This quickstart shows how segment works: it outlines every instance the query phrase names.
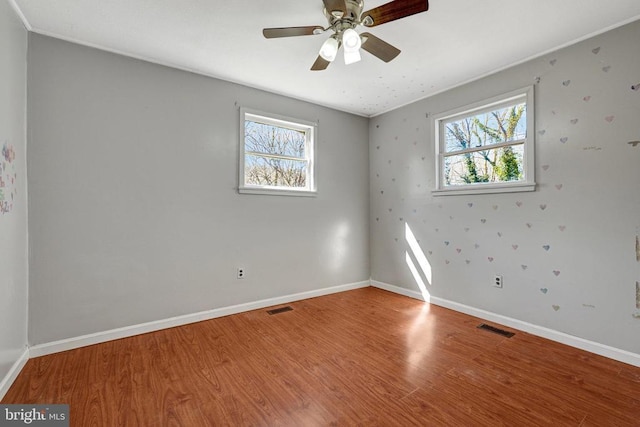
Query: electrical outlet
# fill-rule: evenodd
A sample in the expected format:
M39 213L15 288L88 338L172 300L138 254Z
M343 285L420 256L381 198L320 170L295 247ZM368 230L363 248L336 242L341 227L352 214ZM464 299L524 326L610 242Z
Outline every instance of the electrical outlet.
M244 279L246 276L246 270L243 268L238 268L237 271L237 279Z
M499 288L503 288L503 276L499 275L495 275L494 277L494 281L493 286Z

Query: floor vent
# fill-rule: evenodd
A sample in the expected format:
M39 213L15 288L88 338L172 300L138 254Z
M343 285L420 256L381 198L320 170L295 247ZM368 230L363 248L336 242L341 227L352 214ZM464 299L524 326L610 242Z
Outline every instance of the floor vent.
M286 307L282 307L275 309L267 310L267 313L270 315L278 314L281 313L291 311L293 310L293 308L289 306L284 306Z
M510 338L516 334L505 330L504 330L485 324L480 324L477 328L485 330Z

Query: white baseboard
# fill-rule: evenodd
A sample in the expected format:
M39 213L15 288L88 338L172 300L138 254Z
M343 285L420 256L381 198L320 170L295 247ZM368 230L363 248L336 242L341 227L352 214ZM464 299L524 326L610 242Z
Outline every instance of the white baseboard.
M394 293L406 296L412 298L427 302L430 302L430 297L426 299L419 291L404 288L382 282L376 281L372 279L371 282L371 286L379 288Z
M32 346L29 350L30 357L37 357L87 346L146 333L230 315L296 301L370 286L370 280L359 282L278 297L242 304L214 309L130 326L114 329Z
M633 353L628 351L612 347L551 329L501 315L455 302L432 296L430 296L427 302L486 320L500 324L567 345L625 363L635 366L640 367L640 354ZM375 287L399 294L424 301L426 300L420 292L377 281L371 280L371 285Z
M29 349L25 348L23 352L19 358L12 366L8 373L0 381L0 400L2 400L17 377L20 372L27 362L30 356Z

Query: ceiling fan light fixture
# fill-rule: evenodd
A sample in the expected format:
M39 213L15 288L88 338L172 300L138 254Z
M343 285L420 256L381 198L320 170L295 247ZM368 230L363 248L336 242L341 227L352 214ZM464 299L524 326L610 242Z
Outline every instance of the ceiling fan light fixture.
M348 52L346 49L344 52L344 60L346 65L349 65L360 61L361 60L361 56L359 51L357 50L352 52Z
M359 35L354 29L350 28L344 31L342 35L342 40L345 52L351 52L358 51L361 46L361 40Z
M339 45L338 41L333 37L329 37L323 44L319 52L320 56L327 61L331 62L335 60L338 51Z
M342 42L344 49L344 60L346 65L352 64L361 60L360 49L362 42L359 34L355 30L350 28L344 31L342 35Z

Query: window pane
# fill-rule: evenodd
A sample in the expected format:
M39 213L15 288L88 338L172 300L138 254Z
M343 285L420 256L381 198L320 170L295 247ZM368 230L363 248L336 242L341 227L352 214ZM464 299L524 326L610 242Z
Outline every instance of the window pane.
M462 185L486 182L490 183L512 181L520 181L524 179L523 168L523 164L524 144L513 145L496 149L490 149L459 155L453 155L444 158L444 178L446 186Z
M473 115L460 119L444 123L444 134L445 152L452 152L469 148L488 146L493 144L526 139L526 106L524 102L515 105L504 107L494 110Z
M273 186L299 188L306 188L307 161L300 161L266 157L251 155L245 155L245 185Z
M304 131L291 129L245 120L245 152L255 152L268 154L301 158L305 158L305 154L306 136Z

